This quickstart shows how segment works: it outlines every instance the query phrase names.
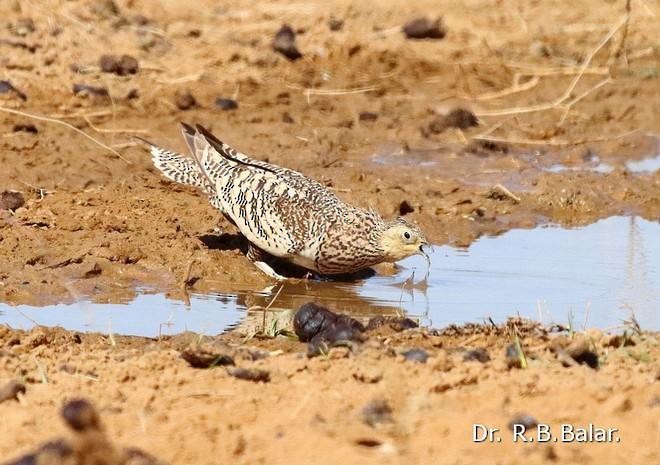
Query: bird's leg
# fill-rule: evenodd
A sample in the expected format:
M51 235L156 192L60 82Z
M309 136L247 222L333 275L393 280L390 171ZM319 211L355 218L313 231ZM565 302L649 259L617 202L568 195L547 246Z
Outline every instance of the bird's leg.
M277 273L266 261L273 258L273 256L264 251L250 243L248 246L248 250L246 255L249 260L252 261L255 266L265 274L272 278L279 280L286 280L287 278Z

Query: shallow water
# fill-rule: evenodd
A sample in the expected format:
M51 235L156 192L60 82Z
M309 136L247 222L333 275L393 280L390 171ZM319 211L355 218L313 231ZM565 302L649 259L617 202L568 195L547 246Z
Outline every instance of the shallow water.
M509 316L519 315L548 323L572 324L579 327L616 328L633 314L643 329L660 329L660 224L635 217L612 217L583 228L573 229L546 227L529 230L514 230L500 236L482 238L465 250L437 246L432 256L432 267L426 286L419 282L426 272L426 262L419 256L402 261L399 272L392 276L375 276L359 283L303 282L285 284L270 310L295 308L311 299L327 305L332 309L360 316L403 313L420 319L421 324L438 327L454 323L482 322L488 318L500 323ZM268 305L279 289L279 284L267 289L257 291L247 286L235 291L205 295L191 294L189 304L145 291L131 302L120 304L82 303L41 307L0 305L0 322L18 328L29 328L36 323L84 331L151 336L179 333L186 330L214 334L245 322L248 307ZM414 271L416 284L412 286L409 280Z

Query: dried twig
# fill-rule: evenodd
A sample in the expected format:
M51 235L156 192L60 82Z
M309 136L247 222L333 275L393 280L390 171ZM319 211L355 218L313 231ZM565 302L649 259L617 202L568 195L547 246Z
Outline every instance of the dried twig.
M121 154L107 145L94 138L78 128L66 122L45 116L33 114L0 106L0 112L8 113L22 116L41 121L62 125L82 135L96 144L112 153L128 164L132 164L129 160L125 159Z

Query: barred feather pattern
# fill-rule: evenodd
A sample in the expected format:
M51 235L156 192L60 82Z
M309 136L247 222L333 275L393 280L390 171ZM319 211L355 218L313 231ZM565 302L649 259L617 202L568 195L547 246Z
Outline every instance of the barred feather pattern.
M158 148L151 148L155 164L170 179L198 187L208 193L211 203L230 219L251 244L271 255L287 259L297 265L324 274L350 273L383 261L383 253L379 245L379 236L387 225L376 212L353 207L345 203L323 185L295 171L250 158L218 140L200 125L194 128L183 124L183 135L195 160Z

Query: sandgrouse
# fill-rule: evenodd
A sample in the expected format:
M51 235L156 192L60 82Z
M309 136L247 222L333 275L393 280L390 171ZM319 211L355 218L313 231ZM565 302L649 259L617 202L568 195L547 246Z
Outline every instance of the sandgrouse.
M415 254L425 254L422 247L428 243L421 229L400 218L385 222L375 211L349 206L323 185L295 171L250 158L220 141L202 126L192 127L182 123L182 133L191 152L192 158L158 147L148 141L155 166L169 179L200 188L209 196L210 203L224 214L249 241L247 257L262 271L273 278L283 279L271 266L273 256L322 275L352 273L382 262L394 262Z

